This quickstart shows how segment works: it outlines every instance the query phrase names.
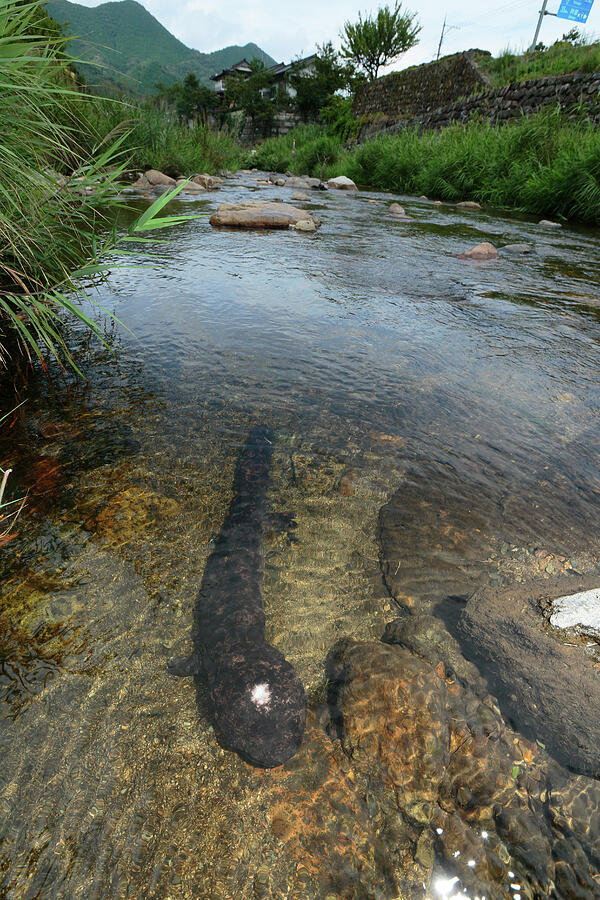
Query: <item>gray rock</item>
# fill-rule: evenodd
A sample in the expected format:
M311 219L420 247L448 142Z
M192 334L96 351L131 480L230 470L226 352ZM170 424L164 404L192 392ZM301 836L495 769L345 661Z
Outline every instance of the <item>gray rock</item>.
M357 191L358 189L356 185L352 180L345 176L337 176L337 177L329 179L327 183L329 188L350 191Z
M545 219L541 219L538 224L544 226L556 228L560 228L562 227L560 223L554 222L550 220Z
M564 642L549 630L541 608L541 603L579 591L597 588L598 578L563 577L526 584L517 584L508 589L498 590L486 588L476 592L468 602L458 622L457 633L464 654L477 665L491 692L496 695L505 716L528 738L541 741L558 762L577 773L600 778L600 679L596 663L586 655L584 647Z

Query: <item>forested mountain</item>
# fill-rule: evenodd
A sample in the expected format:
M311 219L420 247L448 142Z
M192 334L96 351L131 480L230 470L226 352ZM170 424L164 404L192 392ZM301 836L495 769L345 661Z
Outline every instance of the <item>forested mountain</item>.
M91 8L64 0L51 0L45 5L49 14L61 24L67 23L66 32L74 36L69 45L69 52L78 60L77 67L92 88L124 90L139 94L151 92L157 82L170 83L183 78L189 72L194 72L202 83L210 84L210 76L244 58L249 61L258 56L268 67L276 62L253 42L243 46L232 46L208 54L186 47L164 27L136 0L119 0Z

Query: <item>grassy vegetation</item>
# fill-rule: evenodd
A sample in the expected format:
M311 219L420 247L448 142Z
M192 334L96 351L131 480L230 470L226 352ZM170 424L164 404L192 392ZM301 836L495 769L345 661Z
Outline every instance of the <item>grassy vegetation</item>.
M240 147L226 129L216 130L199 121L192 129L185 123L180 122L173 112L167 112L150 102L141 105L99 99L87 104L83 112L87 126L86 131L94 142L107 133L117 134L123 130L127 130L127 164L129 169L142 170L153 167L173 176L186 175L201 172L217 173L220 169L237 169L241 156ZM89 151L94 148L88 144Z
M507 49L496 58L481 57L479 63L489 76L496 87L519 81L552 75L560 75L578 72L594 72L600 70L600 42L588 43L575 37L574 42L567 40L558 41L550 47L531 53L519 54Z
M557 216L600 225L600 129L586 121L575 122L564 119L557 110L502 126L495 126L474 122L466 126L458 125L436 132L405 131L397 135L376 137L348 152L340 140L314 127L301 128L295 132L297 152L291 153L291 137L276 138L263 143L245 162L260 168L329 177L344 174L362 186L399 193L425 194L433 199L452 201L470 199L494 206L514 209L542 216Z
M121 136L101 134L86 123L85 113L95 101L78 91L76 81L63 54L63 43L38 3L19 0L0 0L0 269L0 358L6 365L9 345L16 339L23 353L43 360L48 352L57 358L71 360L63 327L65 314L79 318L101 338L100 330L84 313L80 302L84 296L81 284L104 276L103 258L121 242L114 223L119 206L118 185L129 155L124 150L126 134L120 125ZM164 196L138 219L121 239L134 240L141 232L180 221L179 217L157 218L165 200Z

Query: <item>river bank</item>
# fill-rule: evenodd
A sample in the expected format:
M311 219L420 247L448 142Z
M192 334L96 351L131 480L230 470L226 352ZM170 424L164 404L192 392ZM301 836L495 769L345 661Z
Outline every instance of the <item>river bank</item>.
M267 140L250 152L245 163L273 171L329 177L342 174L351 178L359 185L372 189L427 196L434 200L450 201L471 200L493 207L600 225L600 129L585 120L574 122L555 111L500 126L472 122L467 125L451 126L440 131L420 133L409 129L396 135L375 137L347 151L341 138L325 128L306 126L297 130L295 153L289 136Z

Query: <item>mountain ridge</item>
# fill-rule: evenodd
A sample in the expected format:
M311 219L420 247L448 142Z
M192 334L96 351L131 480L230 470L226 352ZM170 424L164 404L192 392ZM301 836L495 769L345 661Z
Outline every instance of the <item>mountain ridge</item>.
M152 92L157 82L168 84L183 79L188 72L193 72L203 84L210 85L210 76L242 59L260 58L268 67L276 62L253 42L240 46L234 45L207 54L186 46L173 35L137 0L111 0L96 7L86 7L68 0L50 0L45 5L47 12L65 28L65 32L72 37L68 45L69 53L76 59L76 66L93 90L140 94Z

